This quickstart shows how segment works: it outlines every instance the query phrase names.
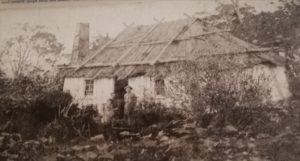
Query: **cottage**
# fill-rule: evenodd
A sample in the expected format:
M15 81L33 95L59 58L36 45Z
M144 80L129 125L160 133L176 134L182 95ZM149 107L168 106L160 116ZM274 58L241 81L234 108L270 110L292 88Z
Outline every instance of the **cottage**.
M290 96L287 78L285 72L283 55L269 48L261 48L239 39L230 34L229 31L221 31L204 25L200 19L189 18L180 20L168 22L158 22L152 25L138 26L129 26L113 39L109 40L105 44L98 48L93 50L89 49L89 24L79 24L77 33L74 40L73 53L71 61L69 65L65 67L66 76L64 83L64 91L69 91L78 103L82 105L95 104L101 110L103 105L112 92L118 93L118 97L122 98L124 94L124 87L128 85L132 86L135 94L141 99L152 99L166 103L168 102L177 102L173 98L169 97L171 92L180 91L176 93L181 93L185 90L178 86L171 86L174 82L174 75L179 74L171 70L176 68L176 64L189 61L196 60L204 64L206 59L211 58L216 58L224 62L219 65L228 70L233 70L232 64L228 64L225 60L230 60L235 64L234 68L242 69L247 73L254 75L264 74L272 78L266 82L271 91L271 99L274 101L282 100ZM189 97L186 95L179 95L179 97Z

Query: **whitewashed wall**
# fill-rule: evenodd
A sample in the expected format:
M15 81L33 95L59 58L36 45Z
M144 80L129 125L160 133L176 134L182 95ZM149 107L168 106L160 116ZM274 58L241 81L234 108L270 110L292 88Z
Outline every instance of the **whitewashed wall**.
M87 96L84 95L85 87L85 79L83 78L65 78L64 85L64 89L62 89L66 92L69 91L71 95L72 95L74 99L74 103L78 103L80 107L81 106L86 105L92 105L90 104L96 105L100 113L103 113L103 104L105 104L107 100L111 97L111 94L114 90L114 79L106 78L94 80L94 90L93 95Z
M160 102L164 104L168 107L188 107L190 98L186 93L184 93L185 90L183 86L178 86L179 82L176 82L176 75L165 78L166 96L160 96L155 94L155 79L150 77L142 76L133 78L129 78L128 84L133 87L133 91L137 96L139 101L144 99L145 100L155 100L156 102ZM109 99L111 94L114 90L114 86L115 80L107 78L95 80L94 85L94 92L92 96L84 96L85 78L66 78L64 84L64 91L69 91L74 98L74 102L79 103L79 105L87 105L92 104L97 105L99 112L102 113L103 111L103 104ZM244 75L249 75L253 76L257 78L262 75L271 78L263 83L266 88L270 88L271 101L277 101L285 99L290 97L291 95L289 88L288 80L285 71L285 67L271 67L264 65L258 65L254 67L247 69L242 72L237 72L237 74Z
M138 99L139 100L146 99L150 99L155 96L154 86L154 82L153 78L148 77L144 76L138 76L140 77L129 78L128 83L133 89L133 92L137 95Z
M285 72L285 68L283 67L270 67L266 65L258 65L245 71L245 73L250 74L257 78L262 75L269 77L269 80L265 82L264 83L264 84L266 88L270 88L271 101L275 101L274 102L282 100L290 97L291 95L291 93L289 89L289 85L287 76Z
M140 77L129 78L128 83L132 88L133 86L133 92L137 95L138 99L138 101L145 100L149 101L151 100L156 102L157 103L161 103L167 106L168 107L183 107L182 104L183 101L188 101L189 97L184 93L184 88L183 86L179 87L178 86L174 87L175 86L169 82L174 81L173 77L166 78L165 81L166 96L156 95L155 90L155 78L144 76L138 76ZM187 106L189 105L184 105Z
M286 69L283 67L272 68L271 72L274 76L274 88L274 92L272 92L272 97L274 101L283 99L291 97L292 94L291 93L289 89L289 84L288 79L286 73Z
M183 75L173 75L163 79L165 80L166 96L160 96L155 94L155 79L150 77L142 76L129 79L129 85L133 87L133 92L138 96L138 100L149 100L153 99L157 102L160 102L164 104L168 107L189 107L190 103L191 97L183 92L185 91L184 87L179 85L180 83L176 82L176 77L180 77ZM241 72L236 72L236 74L240 76L234 78L238 78L238 82L248 78L249 75L254 77L254 79L258 79L262 76L270 79L263 81L263 86L270 90L270 99L274 102L282 100L290 97L291 95L289 88L289 83L285 71L285 67L272 67L265 65L257 65L253 67L246 69ZM232 79L232 77L226 78L226 75L223 79Z
M289 85L287 76L285 72L285 67L277 67L261 64L253 67L242 70L242 71L238 70L233 74L229 74L226 72L224 72L224 80L228 83L233 82L239 85L239 82L244 81L250 81L247 83L251 83L251 81L254 81L264 88L265 90L269 90L269 98L265 98L265 100L269 99L270 101L275 102L289 98L291 95L289 88Z
M93 94L94 100L97 104L98 109L100 113L103 113L103 106L106 102L111 96L112 95L110 94L114 92L114 88L115 80L111 78L105 78L101 79L95 80L94 89L94 96Z
M83 97L84 97L84 78L65 78L64 83L63 91L67 92L71 92L70 93L74 99L75 100L77 100Z

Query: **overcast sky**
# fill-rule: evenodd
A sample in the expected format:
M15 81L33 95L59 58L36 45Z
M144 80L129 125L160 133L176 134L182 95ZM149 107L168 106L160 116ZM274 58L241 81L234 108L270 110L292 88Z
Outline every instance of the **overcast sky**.
M165 21L185 18L184 14L192 15L198 12L204 12L208 14L213 14L219 2L230 2L230 0L150 0L122 0L116 0L112 1L104 0L100 2L85 4L79 3L71 5L68 3L61 3L64 7L59 7L56 5L45 5L41 4L37 5L15 6L7 8L0 6L0 46L9 37L15 35L18 31L16 24L28 23L34 25L42 25L46 26L48 30L56 34L58 40L64 44L65 48L65 53L70 53L71 51L76 25L79 22L83 22L90 23L90 36L92 38L99 34L103 35L108 34L113 37L124 29L124 23L129 24L134 23L135 25L156 23L152 18L160 19L165 18ZM277 0L241 0L241 5L246 3L255 7L257 11L274 11L278 6Z

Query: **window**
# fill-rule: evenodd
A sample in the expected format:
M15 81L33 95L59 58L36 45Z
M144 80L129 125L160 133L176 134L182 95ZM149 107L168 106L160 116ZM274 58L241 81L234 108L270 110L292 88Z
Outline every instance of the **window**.
M161 95L164 96L165 94L165 83L163 79L158 79L156 80L155 81L155 92L157 95Z
M93 95L94 84L94 80L85 80L85 94L86 96L91 95Z

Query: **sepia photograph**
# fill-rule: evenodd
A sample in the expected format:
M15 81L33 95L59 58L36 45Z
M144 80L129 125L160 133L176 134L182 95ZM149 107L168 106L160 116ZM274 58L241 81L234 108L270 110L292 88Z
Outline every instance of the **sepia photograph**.
M0 161L300 161L300 0L0 0Z

